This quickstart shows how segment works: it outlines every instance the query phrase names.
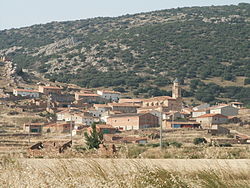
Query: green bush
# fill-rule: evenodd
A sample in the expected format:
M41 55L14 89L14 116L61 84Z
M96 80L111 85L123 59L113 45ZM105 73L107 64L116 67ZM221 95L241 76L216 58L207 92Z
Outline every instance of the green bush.
M232 144L228 143L223 143L219 144L219 147L232 147Z
M193 144L195 144L195 145L207 143L207 142L205 138L196 138L193 140Z
M179 148L182 146L182 143L176 142L170 142L169 145L172 146Z

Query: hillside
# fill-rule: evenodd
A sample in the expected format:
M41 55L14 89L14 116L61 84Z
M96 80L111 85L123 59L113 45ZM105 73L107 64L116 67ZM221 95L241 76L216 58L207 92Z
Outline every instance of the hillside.
M246 103L250 101L249 97L250 87L249 39L250 27L250 4L242 3L236 6L218 6L182 8L157 11L132 15L127 15L114 18L97 18L82 20L62 22L56 22L17 29L13 29L0 31L0 55L5 55L13 60L19 67L38 71L51 81L68 82L75 83L84 87L114 87L118 90L133 90L133 95L143 97L170 94L165 90L174 77L179 77L186 89L183 94L187 97L194 97L198 100L205 102L215 102L221 100L240 100ZM240 85L238 80L243 80ZM214 83L216 79L220 81Z

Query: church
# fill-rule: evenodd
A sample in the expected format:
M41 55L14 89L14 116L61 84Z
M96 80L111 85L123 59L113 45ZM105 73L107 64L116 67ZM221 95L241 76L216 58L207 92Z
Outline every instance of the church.
M147 99L144 99L143 102L142 107L164 107L164 111L181 111L182 107L182 106L181 87L180 87L178 79L175 79L173 83L172 92L172 97L168 96L163 96L155 97Z

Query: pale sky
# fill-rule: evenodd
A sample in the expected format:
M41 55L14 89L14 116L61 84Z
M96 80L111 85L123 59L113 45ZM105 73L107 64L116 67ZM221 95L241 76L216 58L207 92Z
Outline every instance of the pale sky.
M228 5L232 4L236 5L241 2L250 3L250 0L240 0L242 1L234 0L0 0L0 30L12 28L16 28L54 21L64 21L81 19L90 18L101 16L110 16L110 17L143 12L165 9L181 7L199 6L216 5Z

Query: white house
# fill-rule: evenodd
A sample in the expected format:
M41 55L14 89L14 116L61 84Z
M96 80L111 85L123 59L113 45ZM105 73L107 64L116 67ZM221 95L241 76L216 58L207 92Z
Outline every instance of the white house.
M101 96L103 98L108 100L118 102L121 97L121 93L119 92L108 90L97 90L97 94Z
M34 98L39 98L39 92L35 90L23 89L13 89L13 95L18 96L27 97L25 96L29 97Z

